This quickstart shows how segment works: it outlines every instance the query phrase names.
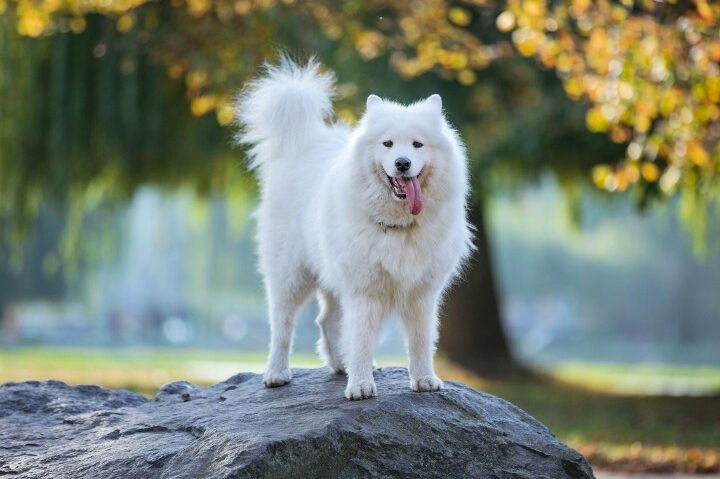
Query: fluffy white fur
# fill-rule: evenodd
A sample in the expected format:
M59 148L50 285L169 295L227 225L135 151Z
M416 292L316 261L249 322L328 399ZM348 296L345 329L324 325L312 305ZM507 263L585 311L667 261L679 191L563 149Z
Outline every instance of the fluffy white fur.
M285 58L277 65L267 65L263 76L248 85L238 98L236 114L242 128L238 140L250 146L251 165L258 173L262 196L257 214L260 270L264 276L271 328L270 354L263 382L268 387L282 386L291 380L289 361L296 310L315 291L320 305L318 351L330 369L349 375L345 396L350 399L364 399L377 395L373 374L373 356L381 326L388 314L397 310L406 331L411 389L418 391L435 391L443 387L433 368L440 302L444 291L471 249L471 232L465 216L468 187L467 160L462 142L443 116L440 95L406 106L371 95L364 115L355 129L340 123L331 123L334 75L321 72L315 61L300 66ZM425 201L419 214L411 214L406 202L393 193L388 177L418 175ZM410 159L412 167L400 176L395 163L398 158ZM392 148L383 143L392 140Z

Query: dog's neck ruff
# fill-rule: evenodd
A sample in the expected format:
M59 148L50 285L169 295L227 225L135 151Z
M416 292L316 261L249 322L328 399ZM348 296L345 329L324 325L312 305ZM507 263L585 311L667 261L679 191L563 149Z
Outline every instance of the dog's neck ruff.
M413 221L410 223L404 225L396 224L390 224L380 221L375 222L381 229L386 234L389 229L398 230L406 230L411 228L415 226L417 222Z

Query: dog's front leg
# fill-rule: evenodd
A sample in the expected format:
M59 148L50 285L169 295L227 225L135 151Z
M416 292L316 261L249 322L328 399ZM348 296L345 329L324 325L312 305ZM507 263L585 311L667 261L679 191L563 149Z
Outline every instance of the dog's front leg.
M434 372L433 359L438 333L438 314L440 299L440 293L425 292L427 293L411 296L401 314L402 320L406 330L409 359L410 387L415 391L437 391L442 388L443 383Z
M377 392L373 376L373 357L384 315L386 311L381 301L365 297L350 297L342 299L343 327L343 353L348 379L345 395L348 399L355 400L370 398L376 396Z

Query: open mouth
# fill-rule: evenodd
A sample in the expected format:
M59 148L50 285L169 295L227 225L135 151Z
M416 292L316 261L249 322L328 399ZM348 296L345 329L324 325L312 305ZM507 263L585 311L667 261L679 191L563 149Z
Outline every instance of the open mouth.
M392 191L395 197L399 199L407 199L407 180L411 178L403 177L393 177L386 175ZM421 173L419 173L416 178L419 180Z
M398 176L393 177L386 175L394 197L399 200L404 200L410 213L413 215L419 214L423 207L424 199L421 185L419 180L420 174L414 177Z

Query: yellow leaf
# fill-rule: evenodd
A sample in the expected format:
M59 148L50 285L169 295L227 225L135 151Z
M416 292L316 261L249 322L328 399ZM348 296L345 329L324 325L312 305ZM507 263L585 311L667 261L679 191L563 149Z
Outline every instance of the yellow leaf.
M609 123L603 114L599 107L594 107L587 111L586 118L586 123L590 131L595 132L603 132L607 131L609 127Z
M472 18L471 13L467 9L460 7L456 6L449 9L448 13L448 17L452 23L462 27L468 26L471 22Z
M622 192L626 190L629 185L629 180L624 170L618 170L615 175L615 190Z
M82 33L86 28L86 21L84 17L74 17L70 22L70 30L74 33L79 34L77 33Z
M356 40L356 48L363 58L367 60L375 58L382 53L384 49L385 37L379 31L373 30L360 32Z
M714 20L714 16L712 10L708 4L706 0L696 0L697 11L701 17L705 20L710 22Z
M216 110L216 117L218 122L221 126L225 126L230 124L234 119L234 113L232 107L229 105L225 105Z
M340 108L337 112L337 117L341 120L351 125L355 124L357 121L357 117L355 113L352 109L346 108Z
M627 178L630 183L636 183L640 176L640 172L638 167L636 163L631 163L626 165L625 170L625 174Z
M532 17L537 17L543 15L545 11L544 5L542 0L525 0L523 3L523 9L526 14Z
M458 81L463 85L470 85L475 83L476 79L476 75L473 70L468 69L464 69L458 73Z
M660 102L660 111L663 116L668 117L671 115L678 103L677 94L673 91L666 91L662 96Z
M598 165L592 169L591 173L593 182L598 188L605 188L605 184L608 177L611 173L611 168L607 165Z
M25 4L21 4L18 8L18 16L19 18L17 27L18 31L21 35L26 35L32 37L37 37L44 33L46 27L50 26L50 18L48 14L31 4L27 3Z
M535 44L531 41L526 39L519 42L515 44L520 54L527 57L532 56L537 50Z
M193 16L198 17L205 15L209 11L212 6L210 0L188 0L187 4L189 13Z
M586 13L590 6L590 0L572 0L572 6L574 15L578 16L582 16Z
M118 32L122 33L126 33L132 29L134 22L133 17L129 14L124 14L118 18L116 25Z
M193 89L199 88L206 84L207 78L207 72L201 70L197 70L191 72L187 74L186 79L186 84L188 88Z
M560 53L556 61L556 67L559 72L564 73L570 72L572 68L573 64L572 57L569 55L564 53Z
M640 133L644 133L648 131L651 125L651 121L649 117L645 116L637 116L634 123L634 127L636 132Z
M720 76L714 76L706 78L706 82L707 96L709 102L713 104L717 104L720 100Z
M168 68L168 75L173 79L179 79L182 75L184 70L182 65L175 63Z
M623 22L627 19L628 13L627 9L622 7L615 7L612 11L612 17L614 21L619 23Z
M566 92L571 98L576 100L580 98L584 92L584 87L582 79L578 77L571 77L564 82L564 88Z
M640 172L643 178L646 182L651 183L657 181L660 175L660 171L658 167L653 163L648 162L644 162L641 166Z
M628 130L624 127L616 124L617 125L613 125L610 131L610 135L611 141L618 144L625 143L630 139L630 134Z
M209 112L214 106L214 97L208 95L204 95L196 98L192 100L191 105L191 111L194 116L201 116Z
M236 0L233 6L235 13L241 16L249 13L252 9L252 3L248 0Z
M700 142L696 140L692 140L688 145L687 154L689 159L695 164L701 167L706 167L710 165L710 157L708 153Z

